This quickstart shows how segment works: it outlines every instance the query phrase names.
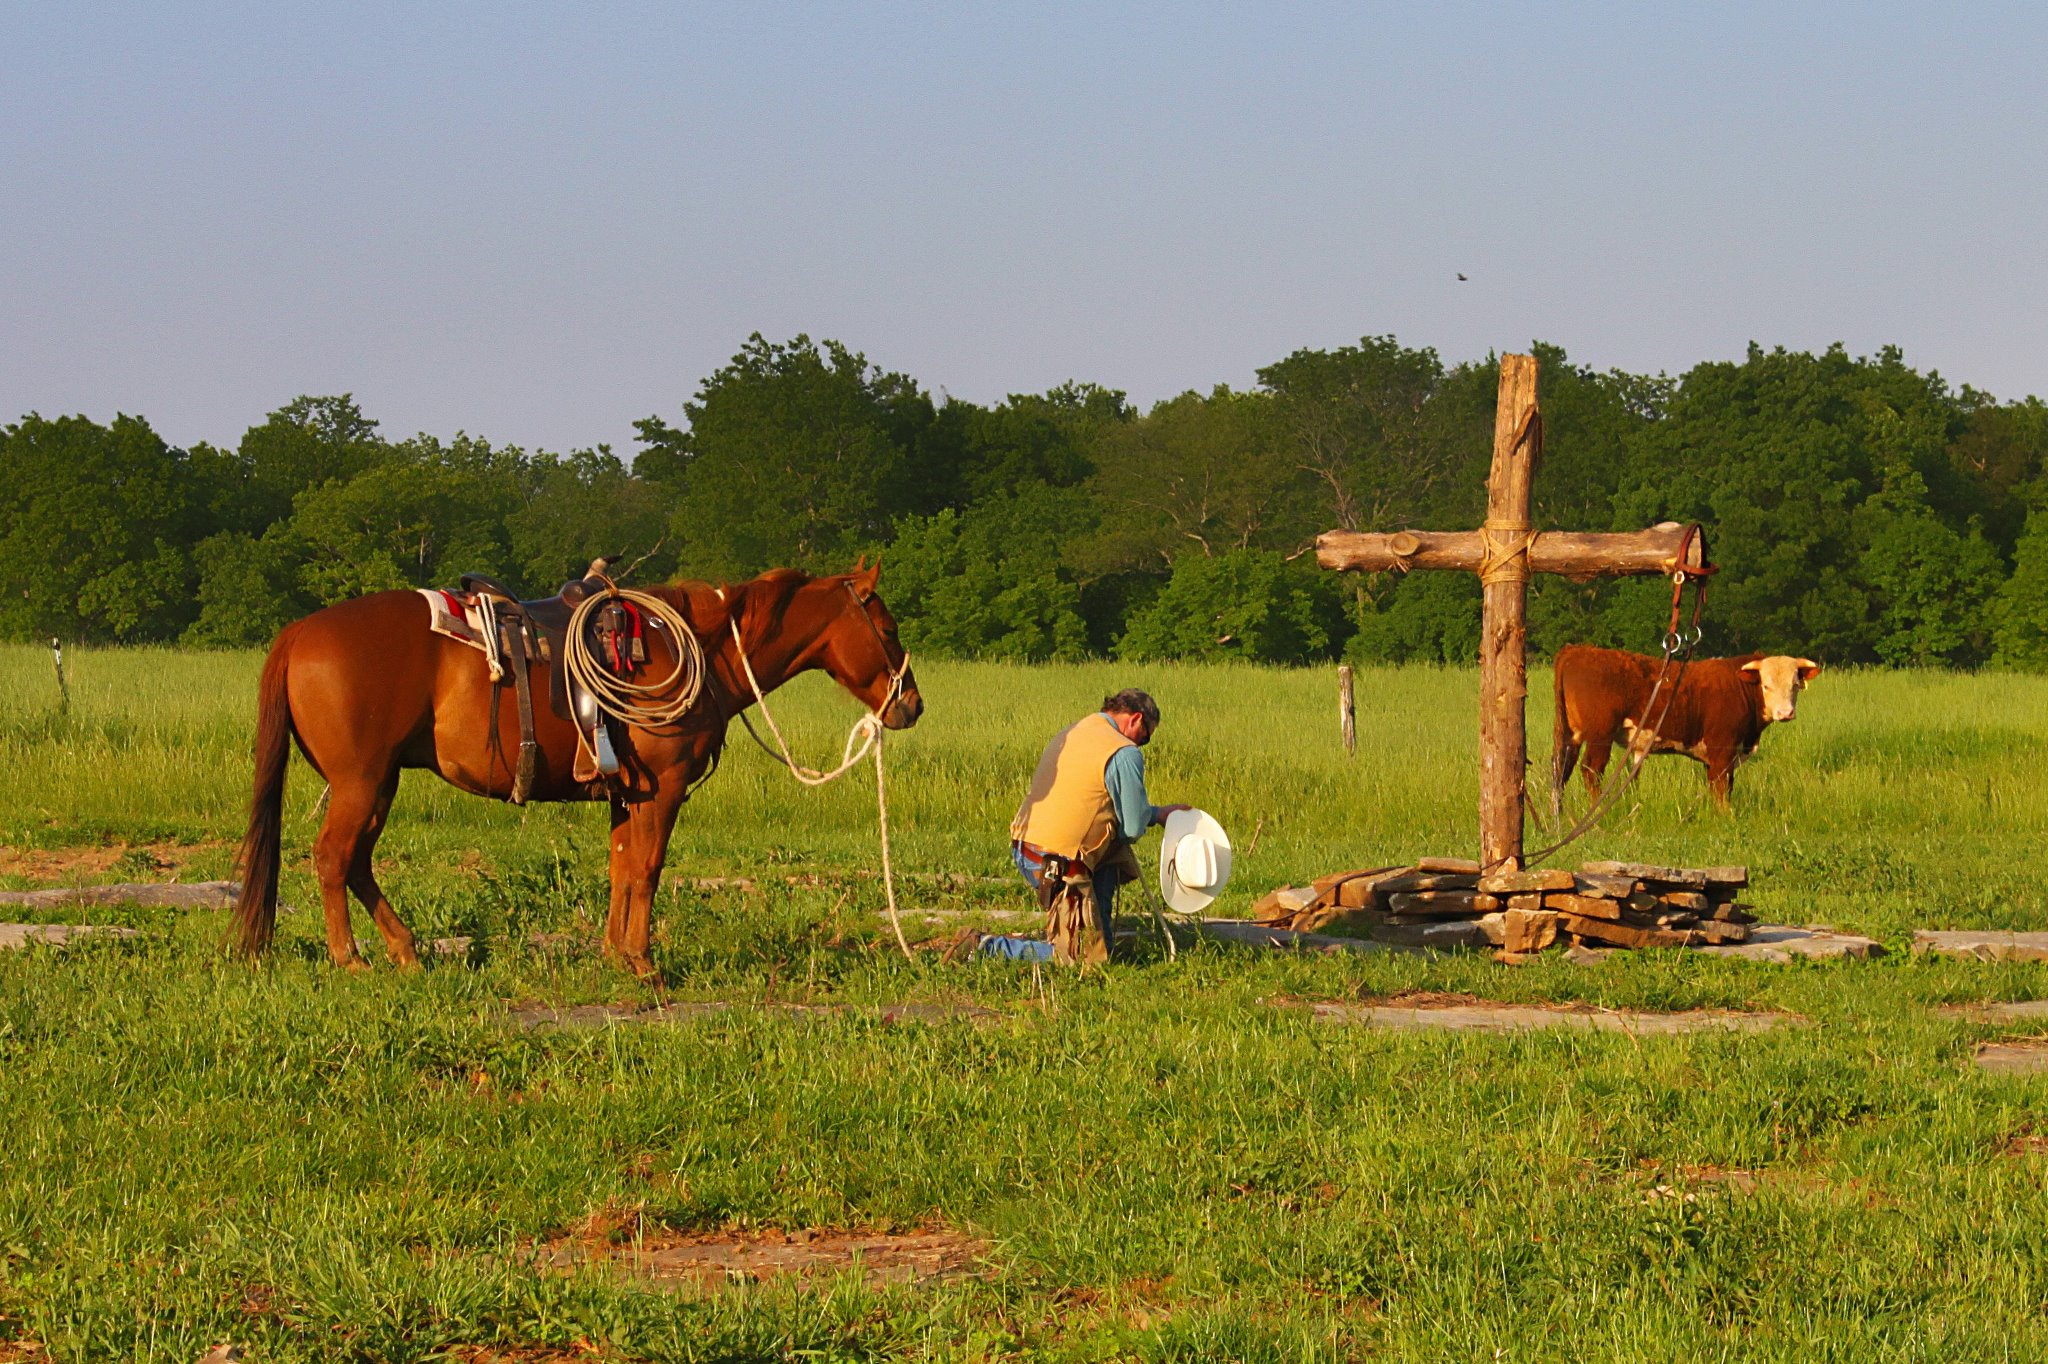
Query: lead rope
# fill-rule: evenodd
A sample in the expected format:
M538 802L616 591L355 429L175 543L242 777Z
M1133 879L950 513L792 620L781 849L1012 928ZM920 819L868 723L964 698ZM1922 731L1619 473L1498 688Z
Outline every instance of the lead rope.
M830 772L820 772L797 762L772 715L749 660L738 627L737 612L728 609L728 624L743 671L778 748L771 748L754 729L743 708L738 714L747 732L764 751L781 762L800 783L810 787L819 787L839 778L873 750L877 791L879 836L887 909L894 935L905 960L915 961L902 929L894 887L883 754L884 727L877 711L861 716L851 728L842 751L842 763ZM910 662L907 650L900 665L892 671L890 688L880 707L884 710L899 697ZM723 586L715 589L721 601L727 600Z

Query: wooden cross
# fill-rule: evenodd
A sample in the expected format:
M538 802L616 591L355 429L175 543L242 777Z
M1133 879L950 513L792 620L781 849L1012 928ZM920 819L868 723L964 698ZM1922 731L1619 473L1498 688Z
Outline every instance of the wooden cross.
M1482 581L1480 862L1491 870L1522 870L1525 801L1526 595L1530 572L1559 573L1580 581L1600 576L1672 575L1683 568L1696 572L1706 569L1704 538L1671 521L1640 532L1596 533L1530 530L1530 488L1541 445L1536 358L1505 354L1501 360L1486 522L1479 531L1387 533L1335 530L1317 537L1317 559L1322 568L1343 571L1452 569L1478 573Z

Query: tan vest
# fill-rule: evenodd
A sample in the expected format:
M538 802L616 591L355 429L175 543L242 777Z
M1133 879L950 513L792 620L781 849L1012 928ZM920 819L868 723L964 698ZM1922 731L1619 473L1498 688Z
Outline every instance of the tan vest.
M1134 745L1099 711L1080 720L1053 738L1042 754L1029 789L1011 825L1011 837L1035 844L1048 852L1080 861L1093 870L1113 843L1117 832L1113 802L1105 781L1106 764L1116 751Z

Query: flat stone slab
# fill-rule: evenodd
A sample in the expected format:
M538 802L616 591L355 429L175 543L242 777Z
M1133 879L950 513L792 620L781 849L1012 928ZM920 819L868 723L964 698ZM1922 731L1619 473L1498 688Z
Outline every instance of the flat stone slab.
M129 927L109 925L0 923L0 949L23 949L35 944L59 947L92 938L123 940L140 937L139 931Z
M1703 955L1735 958L1784 964L1800 957L1815 959L1867 959L1885 954L1885 948L1876 939L1816 927L1800 928L1791 926L1758 924L1752 927L1748 941L1740 944L1701 946L1690 950Z
M141 906L198 909L225 909L233 906L239 893L239 884L228 881L189 883L135 883L46 889L31 891L0 891L0 907L50 908L72 905L132 904Z
M1199 929L1205 935L1225 941L1247 945L1308 951L1361 953L1413 952L1423 950L1419 947L1269 927L1252 921L1208 919L1201 922Z
M2048 932L2030 932L1983 930L1921 930L1914 934L1911 949L1915 955L1929 954L1987 961L2000 960L2048 961Z
M1807 1021L1793 1014L1725 1011L1659 1013L1472 1001L1408 1004L1396 1001L1387 1003L1313 1002L1308 1006L1319 1021L1333 1024L1364 1025L1402 1030L1433 1029L1461 1031L1510 1032L1549 1029L1614 1032L1636 1035L1661 1035L1707 1031L1758 1032L1782 1026L1804 1026Z
M2048 1037L1999 1042L1988 1042L1980 1045L1974 1055L1975 1064L1984 1072L1996 1074L2031 1074L2048 1073Z
M564 1006L528 1004L509 1007L506 1018L517 1028L527 1031L564 1031L683 1022L739 1011L751 1011L788 1018L824 1017L847 1015L871 1017L885 1023L931 1023L961 1020L979 1022L1001 1018L999 1011L971 1005L925 1002L912 1002L875 1006L834 1004L766 1003L714 1000L706 1001L674 1001L658 1005L600 1004Z
M2024 1000L2020 1001L1991 1001L1945 1006L1951 1011L1994 1020L2024 1020L2048 1018L2048 1000Z

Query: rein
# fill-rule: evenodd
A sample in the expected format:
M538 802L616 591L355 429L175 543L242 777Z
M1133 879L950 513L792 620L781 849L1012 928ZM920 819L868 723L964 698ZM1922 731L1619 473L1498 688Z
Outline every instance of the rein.
M772 749L753 727L743 706L737 713L748 733L762 750L783 764L797 781L810 788L824 785L845 774L872 751L877 787L879 837L887 907L894 935L906 960L915 960L901 927L893 881L883 754L884 725L880 716L901 697L904 679L910 669L910 654L903 650L901 661L890 670L890 687L878 706L855 721L847 736L840 765L826 773L797 762L773 717L751 664L739 629L738 610L733 610L723 585L714 589L721 601L728 602L728 625L741 667L777 746ZM866 604L848 580L846 588L881 651L882 662L888 667L888 649L866 608Z

